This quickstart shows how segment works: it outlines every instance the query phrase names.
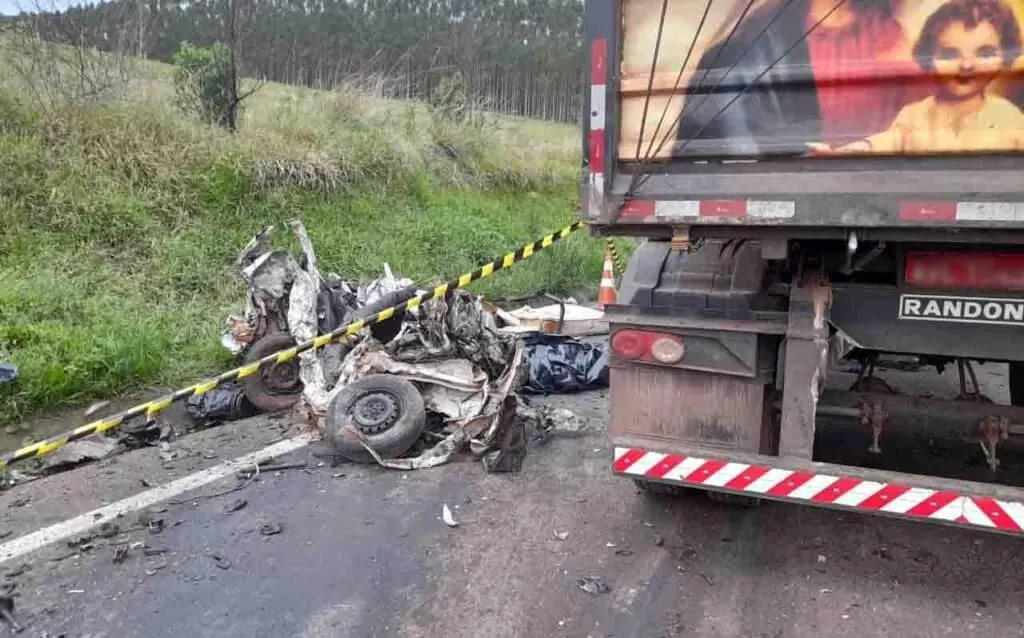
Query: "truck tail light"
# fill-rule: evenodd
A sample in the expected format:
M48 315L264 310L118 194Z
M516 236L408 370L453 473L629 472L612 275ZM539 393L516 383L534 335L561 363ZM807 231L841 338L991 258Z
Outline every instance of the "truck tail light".
M622 330L615 333L611 342L612 350L620 356L627 359L644 360L651 360L666 364L678 363L685 354L685 349L682 339L674 335L655 332L635 330Z
M1005 253L935 252L914 252L907 254L904 273L904 282L910 286L934 289L985 290L1016 292L1024 292L1024 254Z
M681 339L673 336L663 335L655 338L651 346L651 354L654 359L661 363L668 364L678 363L683 357L685 353L685 348Z

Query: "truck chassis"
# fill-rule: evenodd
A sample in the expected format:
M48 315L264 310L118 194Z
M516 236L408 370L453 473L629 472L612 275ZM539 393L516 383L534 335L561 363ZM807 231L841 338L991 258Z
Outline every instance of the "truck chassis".
M950 524L1014 534L1024 533L1024 490L1003 485L826 462L814 459L815 437L821 418L848 418L858 423L868 458L903 435L924 433L961 442L966 453L981 451L994 479L1000 471L999 453L1024 431L1024 408L996 405L981 394L970 359L1018 360L1024 356L1011 338L1018 326L906 321L894 309L916 291L904 286L829 283L821 268L803 269L801 276L786 284L771 283L771 266L758 243L710 240L695 248L675 249L670 242L649 241L640 246L622 280L620 304L607 308L611 343L611 431L614 448L613 470L655 491L672 486ZM961 377L961 396L952 401L898 395L872 375L872 363L880 352L928 353L924 361L955 364ZM831 365L848 356L863 359L862 373L850 391L825 390L824 382ZM981 308L994 297L979 296Z

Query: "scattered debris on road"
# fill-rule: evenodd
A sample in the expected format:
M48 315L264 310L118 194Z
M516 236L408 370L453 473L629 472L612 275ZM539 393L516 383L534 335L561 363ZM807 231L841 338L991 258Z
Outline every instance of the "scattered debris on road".
M510 311L494 310L501 324L500 331L514 334L521 334L537 332L572 337L593 336L607 334L608 325L604 318L604 311L579 305L573 299L560 300L553 298L558 303L537 308L526 306Z
M443 504L442 511L442 520L444 524L452 528L460 526L458 522L454 517L453 513L447 504Z
M94 542L93 544L94 537L90 535L86 535L74 538L67 540L67 546L77 552L84 552L89 551L94 548Z
M120 544L115 546L112 560L114 564L120 564L127 560L129 553L129 544Z
M554 304L505 311L458 287L439 298L416 305L356 334L262 368L258 372L189 397L184 409L197 429L264 413L291 410L321 432L336 458L408 471L438 466L465 452L479 461L487 473L520 472L531 441L545 442L553 432L583 432L587 423L568 411L540 412L531 409L523 394L571 393L607 385L608 347L566 335L606 334L603 312L545 294ZM341 275L321 270L313 244L301 220L288 223L302 254L268 246L274 226L255 235L238 255L234 266L247 285L244 311L227 318L220 343L248 364L392 307L419 291L384 263L382 276L364 285ZM129 448L155 447L165 470L184 457L217 458L217 452L172 449L173 428L159 415L144 422L124 424L114 436L97 436L68 443L24 478L8 472L3 479L12 484L107 457ZM240 480L255 481L261 468L242 468L236 473ZM17 376L16 368L0 363L0 380ZM109 401L94 404L86 414L95 414L109 407ZM272 470L307 469L307 464L289 464ZM162 522L149 531L161 532Z
M280 472L288 470L301 469L309 469L308 463L303 462L294 462L296 463L264 464L248 466L238 470L235 474L236 478L243 480L250 480L253 476L263 472Z
M53 473L67 470L82 464L107 458L117 453L119 447L117 440L95 437L71 442L44 459L42 468L45 473Z
M610 593L611 587L604 582L600 577L585 577L577 580L576 583L577 587L583 591L593 596Z
M98 527L97 534L100 538L109 539L115 537L120 533L120 528L118 524L110 521L105 521Z
M111 402L108 400L103 400L92 403L84 412L83 415L85 418L89 418L101 411L110 406Z
M589 428L588 421L570 410L563 408L556 408L549 406L544 406L537 415L538 422L535 439L546 441L554 436L566 436L577 437L585 434Z
M13 614L14 612L14 600L12 596L5 595L0 597L0 615L9 625L14 633L21 633L25 628L17 622Z
M529 331L554 332L571 328L577 333L603 333L603 313L554 297L555 305L506 312L459 288L331 346L300 354L298 360L271 366L240 386L257 407L295 405L321 430L340 458L405 470L429 468L448 462L453 455L465 449L481 460L487 472L519 472L526 451L528 412L517 396L519 390L543 393L574 392L607 385L607 348L552 334L530 335ZM362 287L336 274L322 274L309 234L299 220L288 224L302 247L301 259L267 246L273 227L254 236L235 262L249 287L244 314L229 317L222 341L226 348L249 361L333 330L343 324L375 314L416 291L411 281L395 275L386 263L383 276ZM261 390L277 390L275 402L261 402L250 385L259 381ZM281 336L276 346L254 354L262 342ZM529 360L531 371L521 370Z
M265 536L272 536L277 535L282 533L283 529L282 524L273 522L271 523L266 523L261 525L259 529L260 535Z
M216 567L223 570L226 570L232 567L232 562L226 558L217 553L211 553L207 555L214 561Z
M250 417L256 415L258 411L248 398L241 384L236 382L224 384L208 392L189 397L186 404L186 412L194 423L201 428L211 427L223 423Z
M248 505L248 501L245 499L236 499L225 506L225 513L233 513L239 511L243 509Z

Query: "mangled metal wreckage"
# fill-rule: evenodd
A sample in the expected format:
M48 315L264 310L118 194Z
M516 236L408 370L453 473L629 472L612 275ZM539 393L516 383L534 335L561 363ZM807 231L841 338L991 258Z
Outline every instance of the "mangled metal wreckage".
M301 353L297 360L270 366L243 380L240 390L258 408L267 412L292 408L317 425L335 453L346 460L377 463L388 468L408 470L438 466L464 450L481 459L487 471L518 471L525 448L525 421L536 418L516 394L524 379L523 344L517 336L499 331L493 314L480 299L463 290L453 290L445 298L428 302L324 348ZM250 362L391 307L418 292L409 280L395 277L386 264L384 275L364 287L319 270L313 245L301 221L289 223L303 251L299 262L286 250L266 248L273 226L254 236L235 262L248 286L245 314L228 317L221 342L229 350Z

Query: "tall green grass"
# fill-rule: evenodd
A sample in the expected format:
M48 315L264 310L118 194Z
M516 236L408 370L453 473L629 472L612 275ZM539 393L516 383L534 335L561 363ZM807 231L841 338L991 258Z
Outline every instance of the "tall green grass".
M267 225L302 218L314 240L324 269L363 280L379 275L384 262L424 286L447 279L572 220L577 197L577 136L571 127L482 116L465 124L434 117L423 105L386 102L357 91L324 93L276 85L265 86L247 107L240 133L234 136L202 126L171 109L165 70L150 66L151 74L135 81L123 98L58 110L36 108L14 81L0 79L0 357L21 367L19 382L0 388L0 425L11 427L35 413L157 385L176 385L231 364L217 341L226 314L241 309L245 290L231 263L250 236ZM474 287L489 297L542 291L567 292L591 287L600 273L602 245L582 234ZM288 232L280 226L277 239L288 244Z

